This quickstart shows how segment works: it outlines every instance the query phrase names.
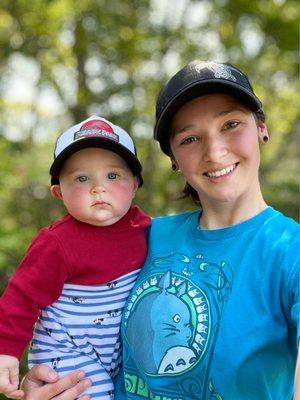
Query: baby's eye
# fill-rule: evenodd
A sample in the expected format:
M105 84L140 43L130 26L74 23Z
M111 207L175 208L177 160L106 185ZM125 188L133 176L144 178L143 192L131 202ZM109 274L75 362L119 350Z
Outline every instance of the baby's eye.
M177 314L173 316L173 321L177 323L180 322L180 316Z
M88 178L87 176L80 176L76 178L76 181L81 182L85 182L89 179Z
M118 174L113 172L109 172L111 173L108 173L107 178L112 180L117 178Z
M180 143L183 144L188 144L193 142L198 141L198 138L194 136L191 136L186 138Z
M233 129L239 126L240 125L240 121L229 121L225 123L223 129L227 130L229 129Z

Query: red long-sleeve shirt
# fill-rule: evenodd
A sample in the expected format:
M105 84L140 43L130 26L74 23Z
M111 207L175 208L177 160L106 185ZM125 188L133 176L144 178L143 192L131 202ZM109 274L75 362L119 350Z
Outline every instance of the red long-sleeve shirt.
M68 215L57 221L47 228L43 228L31 243L24 257L15 274L10 280L7 288L0 300L0 354L10 355L20 358L32 337L33 327L39 315L40 310L56 301L62 290L65 282L84 285L97 285L106 283L141 267L145 259L147 251L146 229L150 224L150 218L143 213L138 207L132 207L123 218L111 226L99 227L83 223Z

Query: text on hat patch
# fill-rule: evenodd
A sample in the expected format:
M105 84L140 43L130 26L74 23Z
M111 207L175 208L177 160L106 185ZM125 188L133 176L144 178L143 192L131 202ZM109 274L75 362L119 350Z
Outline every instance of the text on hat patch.
M116 141L119 142L119 136L115 133L114 132L111 126L105 122L101 120L91 120L82 125L82 126L79 131L75 132L74 135L74 141L82 138L93 137L101 137L111 139Z

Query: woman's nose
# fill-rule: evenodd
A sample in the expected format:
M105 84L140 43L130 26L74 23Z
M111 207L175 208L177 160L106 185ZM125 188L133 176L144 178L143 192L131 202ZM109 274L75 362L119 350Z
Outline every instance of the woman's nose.
M209 161L218 162L223 156L227 154L227 149L226 144L222 138L218 137L206 137L202 147L203 152L205 161Z

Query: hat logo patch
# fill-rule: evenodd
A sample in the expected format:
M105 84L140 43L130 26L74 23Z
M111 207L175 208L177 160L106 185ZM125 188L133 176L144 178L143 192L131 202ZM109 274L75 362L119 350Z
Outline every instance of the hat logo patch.
M111 126L104 121L102 120L91 120L86 122L86 123L82 125L80 130L74 133L74 141L79 139L91 137L101 137L113 140L119 142L119 135L115 134Z
M113 140L119 142L119 136L113 132L109 132L105 130L93 129L85 129L87 130L82 130L74 133L74 141L84 138L95 137L100 137Z
M232 74L229 66L225 65L221 65L214 62L202 62L195 65L195 69L199 74L204 69L208 69L213 73L215 78L221 78L229 80L236 81L236 79Z

